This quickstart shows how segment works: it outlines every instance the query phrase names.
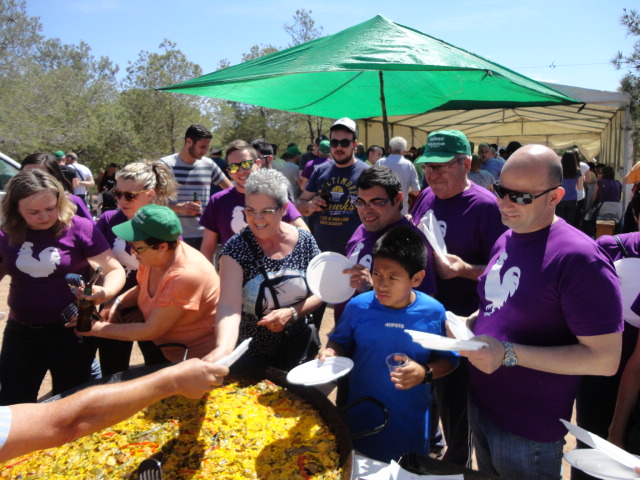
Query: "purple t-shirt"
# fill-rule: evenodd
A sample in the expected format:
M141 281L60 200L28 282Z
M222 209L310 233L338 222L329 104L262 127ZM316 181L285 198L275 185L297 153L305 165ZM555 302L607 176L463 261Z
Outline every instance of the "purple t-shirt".
M241 231L247 224L245 220L243 209L245 206L245 194L239 192L235 187L231 187L215 194L211 198L199 220L200 225L218 234L219 236L218 242L223 245L235 234ZM302 216L290 200L286 205L285 213L282 220L289 223Z
M331 198L326 209L317 213L317 218L312 227L312 231L321 251L331 251L342 253L347 242L361 222L355 207L352 202L357 198L357 181L361 173L369 167L365 163L358 161L347 167L337 167L332 160L316 167L306 187L306 191L316 193L323 189L329 192Z
M598 191L597 189L597 201L604 202L608 201L615 202L619 202L621 198L622 187L620 183L616 180L603 179L599 179L597 182Z
M423 190L416 201L411 212L414 224L418 225L425 214L431 209L437 220L447 247L447 252L458 256L468 263L474 265L486 265L490 257L491 250L496 240L506 229L502 222L495 194L471 182L471 187L457 195L443 200L438 198L430 188ZM469 315L478 309L477 282L463 278L456 278L445 280L437 278L437 298L448 310L460 315Z
M332 161L331 157L320 157L313 159L306 163L300 175L302 177L309 179L314 170L316 166Z
M87 259L105 252L109 247L104 237L91 221L74 215L70 227L63 231L61 237L55 238L51 230L34 230L28 229L25 241L21 245L10 246L7 234L0 230L0 255L6 273L11 276L11 282L8 301L10 309L10 318L16 321L31 324L47 324L64 323L60 313L64 308L75 300L65 279L67 273L77 273L87 277L91 268Z
M578 343L577 336L592 336L623 331L623 324L620 286L612 262L593 240L560 219L548 227L528 234L518 234L508 230L495 244L489 264L479 279L480 311L473 330L475 335L486 334L499 340L534 346L564 346ZM526 439L542 442L554 442L563 438L567 431L557 419L570 419L581 376L553 374L522 367L499 367L493 374L486 374L470 365L470 381L473 400L485 415L502 429Z
M135 254L131 253L131 249L128 243L114 234L112 230L113 227L128 221L126 216L120 209L108 211L102 214L96 223L97 227L105 237L114 255L126 271L126 280L123 292L137 285L136 275L139 264Z
M93 218L87 207L85 203L81 198L67 192L67 197L70 201L76 205L76 215L91 220L93 223Z
M409 226L419 232L427 248L427 263L426 274L420 286L415 289L425 293L431 296L435 296L436 290L436 279L432 248L420 230L403 216L400 220L388 226L387 228L380 231L372 232L367 231L362 224L360 225L349 240L345 248L345 256L355 263L359 263L371 271L372 263L372 251L376 242L384 233L397 226ZM334 316L337 321L340 317L347 303L347 302L334 305Z
M603 235L596 239L596 243L602 248L614 262L625 257L640 258L640 232L634 232L617 235L626 250L627 255L624 254L613 236ZM624 328L621 361L618 372L622 372L627 361L635 348L638 334L638 328L628 323L624 323ZM640 295L631 306L631 310L635 313L640 316Z

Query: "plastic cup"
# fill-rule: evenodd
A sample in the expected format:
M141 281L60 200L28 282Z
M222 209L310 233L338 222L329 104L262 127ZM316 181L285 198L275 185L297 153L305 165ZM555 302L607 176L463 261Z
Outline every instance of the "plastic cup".
M409 358L406 354L402 353L395 353L386 357L386 363L388 367L390 372L394 372L396 368L401 367L407 364L409 360Z

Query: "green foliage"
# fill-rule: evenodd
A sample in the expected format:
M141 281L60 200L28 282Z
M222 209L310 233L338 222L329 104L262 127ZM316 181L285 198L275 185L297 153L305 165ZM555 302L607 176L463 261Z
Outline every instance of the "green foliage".
M619 69L627 69L628 71L621 80L620 90L631 94L631 100L630 113L636 146L640 141L640 14L635 10L631 10L623 9L624 13L620 20L621 25L627 28L627 34L631 36L637 37L631 53L625 56L622 52L618 52L612 63Z
M157 91L158 87L171 85L202 75L201 66L189 61L173 42L164 39L157 52L141 51L136 59L128 64L123 82L117 82L118 67L107 57L95 58L88 44L67 45L55 38L46 38L41 35L42 26L38 18L27 16L25 0L0 0L0 119L0 150L18 160L35 151L52 152L56 150L73 151L79 155L81 163L88 165L96 175L110 162L122 164L145 158L158 158L181 149L185 130L191 123L201 123L214 131L214 143L223 144L237 138L251 140L262 137L283 147L293 141L303 146L323 130L323 119L208 98ZM292 23L283 27L291 36L294 45L319 37L322 31L311 18L311 11L297 10ZM278 51L278 47L268 44L253 46L242 58L243 62ZM222 59L219 68L229 67L228 60Z

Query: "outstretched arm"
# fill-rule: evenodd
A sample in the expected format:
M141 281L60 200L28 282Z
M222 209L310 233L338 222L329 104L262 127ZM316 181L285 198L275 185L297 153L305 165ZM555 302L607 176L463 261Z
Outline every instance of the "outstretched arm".
M36 450L58 446L110 426L127 418L150 404L172 395L178 394L193 398L199 398L213 387L222 383L222 377L228 374L228 368L197 359L192 359L137 379L125 382L92 387L55 402L39 404L19 404L11 406L12 418L11 428L7 441L0 451L0 461L4 461Z

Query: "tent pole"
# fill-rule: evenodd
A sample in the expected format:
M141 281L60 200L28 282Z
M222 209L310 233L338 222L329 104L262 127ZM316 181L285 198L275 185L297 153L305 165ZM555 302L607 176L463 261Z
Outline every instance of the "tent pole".
M380 98L382 111L383 121L384 142L385 152L388 152L389 144L389 130L387 114L386 106L386 102L384 92L384 85L383 72L379 70L380 92Z

